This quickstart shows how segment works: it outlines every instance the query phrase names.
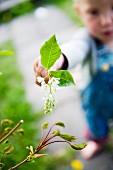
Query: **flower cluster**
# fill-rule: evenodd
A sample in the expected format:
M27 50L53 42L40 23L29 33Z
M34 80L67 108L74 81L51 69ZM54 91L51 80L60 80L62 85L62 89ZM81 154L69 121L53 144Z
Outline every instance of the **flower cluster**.
M59 78L55 78L53 77L47 82L49 83L46 83L44 78L40 77L37 77L38 82L41 83L41 86L44 93L44 99L43 97L44 101L44 112L45 114L49 113L52 114L52 112L56 105L56 101L54 96L54 92L57 90L59 82Z

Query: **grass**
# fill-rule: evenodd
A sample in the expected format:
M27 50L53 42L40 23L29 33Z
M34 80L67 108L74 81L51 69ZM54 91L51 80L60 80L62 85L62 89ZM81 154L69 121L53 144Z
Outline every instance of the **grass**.
M39 132L39 128L38 130L37 125L41 117L41 113L34 113L31 106L26 100L24 87L22 81L23 83L22 75L20 74L16 60L16 56L12 56L14 57L0 57L0 72L1 70L3 74L4 75L0 76L0 120L8 118L9 119L13 120L14 124L16 124L19 120L23 119L25 123L21 126L24 130L24 136L18 136L12 137L10 138L12 146L13 144L15 148L14 153L9 156L5 160L6 165L4 168L4 170L20 161L25 157L27 153L26 146L33 145L37 146L36 145L38 140ZM0 50L9 49L14 51L14 48L11 42L6 42L6 43L0 46ZM16 156L14 158L14 155L18 155ZM36 136L37 133L37 138Z

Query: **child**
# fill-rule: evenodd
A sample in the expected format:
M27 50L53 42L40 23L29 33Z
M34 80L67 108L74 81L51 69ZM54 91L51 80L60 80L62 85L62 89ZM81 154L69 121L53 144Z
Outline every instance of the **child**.
M78 14L83 22L86 28L80 30L74 40L65 44L61 48L62 54L59 60L54 64L53 69L57 70L60 69L65 69L75 67L77 63L82 63L83 77L83 85L81 91L81 99L83 108L85 112L86 119L88 124L88 127L86 131L86 137L89 139L88 146L81 152L84 158L89 159L102 149L108 135L108 120L113 119L113 0L78 0L75 4L75 9ZM41 66L40 59L37 59L34 65L35 77L40 76L45 77L47 74L46 70ZM37 81L36 79L36 83L39 84Z

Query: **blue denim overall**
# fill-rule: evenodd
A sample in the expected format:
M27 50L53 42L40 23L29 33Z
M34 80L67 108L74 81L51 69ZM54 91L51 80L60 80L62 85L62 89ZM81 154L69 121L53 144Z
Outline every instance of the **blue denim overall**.
M97 46L97 52L98 56L97 61L97 71L95 75L93 76L91 81L87 87L83 90L81 95L82 97L82 105L86 115L85 114L88 123L89 129L90 132L93 138L97 139L106 138L108 134L108 120L113 118L113 52L111 52L107 47L100 45L102 46Z

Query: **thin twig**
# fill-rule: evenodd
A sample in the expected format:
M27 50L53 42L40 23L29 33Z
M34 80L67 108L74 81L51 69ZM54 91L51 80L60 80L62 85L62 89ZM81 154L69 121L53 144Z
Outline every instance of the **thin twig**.
M11 135L23 122L23 120L20 120L19 124L18 122L17 124L14 128L1 139L0 142L1 143Z
M55 140L57 141L53 141L45 144L43 147L47 147L46 146L51 144L53 143L57 143L60 142L58 143L62 142L64 143L64 142L69 144L71 146L70 142L69 142L65 140L59 141L61 140Z
M69 144L71 146L70 142L69 142L65 140L60 141L62 140L57 140L55 141L51 141L53 142L45 143L43 146L42 144L39 148L38 147L34 153L35 154L39 152L40 150L49 145L53 143L57 143L60 142L58 143L62 142L64 143L64 142Z
M28 162L28 159L27 158L21 162L13 167L12 167L9 169L7 170L13 170L17 168L27 162Z
M51 131L54 126L54 124L53 124L47 134L43 142L44 144Z

